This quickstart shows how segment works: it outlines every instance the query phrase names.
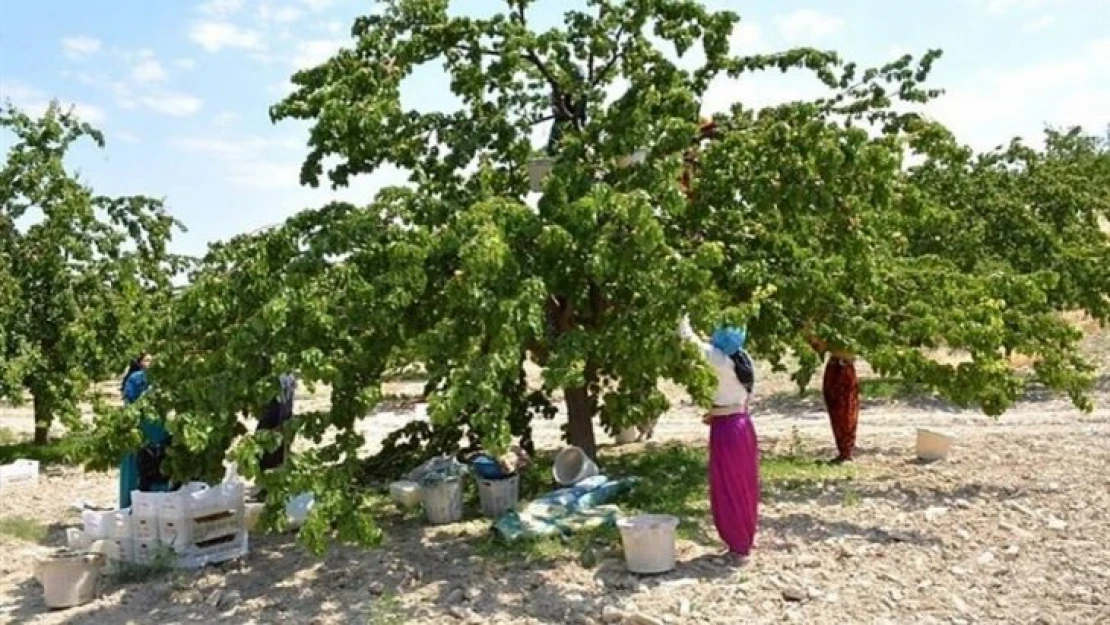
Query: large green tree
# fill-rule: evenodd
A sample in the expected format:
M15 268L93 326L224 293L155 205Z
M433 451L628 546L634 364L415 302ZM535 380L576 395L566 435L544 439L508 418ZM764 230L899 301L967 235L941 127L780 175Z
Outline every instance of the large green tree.
M331 408L300 415L294 426L317 445L265 482L283 489L313 488L320 500L305 536L321 538L333 518L345 537L372 538L354 482L361 469L359 422L378 401L383 377L413 361L425 363L432 420L447 424L463 416L488 447L503 448L530 418L565 403L568 440L594 454L594 421L614 428L655 418L669 407L657 381L675 379L703 403L713 390L713 377L676 335L677 320L687 312L703 330L724 322L748 325L755 353L783 366L796 356L801 381L821 363L807 339L866 358L880 370L932 386L949 397L996 412L1012 402L1028 379L1007 368L1004 353L1018 350L1039 362L1034 379L1081 397L1089 376L1044 273L1007 260L974 262L952 241L929 250L918 230L958 217L978 226L995 217L970 194L947 195L939 172L957 179L979 175L965 149L942 127L905 110L938 95L922 85L938 53L863 70L831 53L806 48L743 58L730 53L729 41L739 17L687 0L592 0L558 24L534 25L528 0L511 0L485 17L459 17L445 0L390 0L352 26L352 45L321 65L294 75L295 91L271 110L274 118L312 122L302 183L342 185L388 164L409 172L409 186L385 189L368 205L335 204L304 212L275 229L214 247L175 306L169 369L155 371L155 398L192 455L232 440L241 410L250 411L277 392L276 374L296 369L305 381L331 386ZM714 138L695 147L704 96L712 80L765 70L809 70L832 90L830 97L752 111L739 103L715 118ZM537 122L559 117L558 157L537 204L529 203L527 165ZM401 85L414 71L442 66L458 105L443 111L404 104ZM255 474L257 446L275 442L248 438L238 456L247 475ZM954 366L930 359L930 346L966 351L967 361ZM543 367L542 389L521 383L528 359ZM697 168L688 190L678 180L694 154ZM1042 191L1047 183L1017 172L1014 179ZM626 156L640 149L647 158L631 165ZM907 170L907 153L925 162ZM997 211L1017 210L999 199Z
M59 416L75 427L79 422L79 403L87 398L93 383L110 374L121 373L127 361L154 336L154 312L164 308L177 262L166 247L178 223L165 212L161 201L143 197L110 197L98 195L66 167L65 158L71 147L84 139L102 147L102 133L54 103L41 117L33 117L9 105L0 114L0 128L6 131L9 147L0 174L0 369L0 398L19 404L28 392L33 399L36 443L46 442L52 421Z

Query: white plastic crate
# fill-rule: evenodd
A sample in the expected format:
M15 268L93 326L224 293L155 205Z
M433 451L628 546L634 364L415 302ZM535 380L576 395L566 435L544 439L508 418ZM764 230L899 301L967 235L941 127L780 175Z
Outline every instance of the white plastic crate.
M249 540L248 533L244 530L238 534L195 544L183 552L179 553L178 568L192 569L201 568L210 564L216 564L232 560L246 555L249 549Z
M245 531L244 513L241 507L238 509L226 510L197 517L193 516L182 519L160 518L158 530L161 542L180 552L187 550L197 543L204 543L230 536L235 536Z
M131 522L132 536L135 540L150 543L156 543L159 539L159 526L158 519L154 517L145 517L133 516Z
M34 484L38 481L40 465L39 461L26 459L17 459L12 463L4 465L0 465L0 490L7 488Z
M152 518L163 517L178 517L187 516L192 502L192 496L208 489L206 484L198 482L189 482L176 491L168 492L148 492L132 490L132 510L136 516Z
M85 535L91 540L115 540L131 538L131 519L130 510L125 509L118 511L100 511L84 510L81 515Z

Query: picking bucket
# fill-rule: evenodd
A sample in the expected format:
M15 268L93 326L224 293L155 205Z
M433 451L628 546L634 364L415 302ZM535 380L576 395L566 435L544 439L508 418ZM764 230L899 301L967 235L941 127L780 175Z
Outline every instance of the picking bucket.
M422 486L420 492L421 500L428 522L434 525L441 525L459 522L463 516L463 479L455 478L442 481L435 484Z
M498 519L506 512L516 507L519 499L519 475L515 474L509 477L495 480L487 479L480 479L478 483L478 491L482 514L488 518Z
M559 452L555 458L552 470L555 481L562 486L571 486L583 480L598 474L598 466L586 454L582 449L574 446L568 446Z
M620 445L624 445L632 443L636 441L639 435L638 428L631 426L620 430L614 437L616 444Z
M941 460L947 457L954 439L952 435L942 432L925 428L917 428L916 449L917 456L921 461L930 462Z
M656 574L668 572L675 567L675 531L680 519L669 515L642 515L619 520L617 524L620 531L627 569L632 573L643 574Z
M102 555L89 553L67 553L54 555L39 559L36 563L44 594L44 602L48 608L54 609L75 607L87 603L95 598L104 558Z

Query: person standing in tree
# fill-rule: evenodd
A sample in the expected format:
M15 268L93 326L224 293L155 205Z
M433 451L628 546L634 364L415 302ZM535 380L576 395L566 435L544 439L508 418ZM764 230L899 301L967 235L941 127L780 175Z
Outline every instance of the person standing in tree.
M162 492L172 490L172 483L162 474L161 465L170 441L170 435L164 424L159 420L148 419L144 417L140 421L140 430L142 437L142 445L138 450L129 452L121 459L119 485L119 509L125 509L131 506L131 493L135 490L146 492ZM121 384L121 393L125 407L139 400L149 387L146 372L152 360L151 355L144 352L131 362Z
M716 372L718 383L712 409L703 419L710 427L709 460L708 475L711 507L714 522L720 536L732 553L742 556L749 555L756 534L760 493L759 454L756 432L750 416L749 403L754 387L754 365L743 348L746 341L745 330L723 326L714 332L709 342L702 340L692 329L688 320L684 318L679 329L680 336L696 345Z

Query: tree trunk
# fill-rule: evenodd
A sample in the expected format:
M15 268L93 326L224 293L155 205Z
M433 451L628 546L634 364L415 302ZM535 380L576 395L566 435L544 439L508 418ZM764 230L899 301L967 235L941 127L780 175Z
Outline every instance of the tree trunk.
M33 395L34 421L34 445L46 445L49 441L49 432L53 417L51 409L47 402L38 395Z
M596 460L597 448L593 424L595 405L586 387L564 388L565 399L568 413L567 439L569 444L580 448L592 459Z

